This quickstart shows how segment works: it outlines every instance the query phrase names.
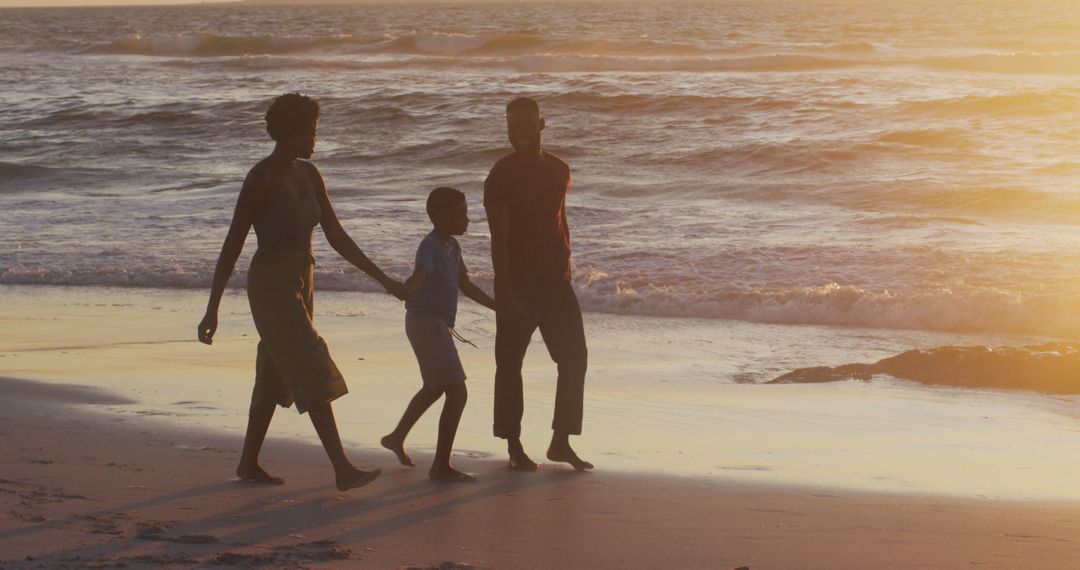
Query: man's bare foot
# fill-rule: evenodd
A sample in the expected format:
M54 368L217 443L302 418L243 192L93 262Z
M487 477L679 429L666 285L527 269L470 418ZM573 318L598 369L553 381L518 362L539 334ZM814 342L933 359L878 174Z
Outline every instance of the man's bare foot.
M280 485L285 483L284 479L270 475L258 465L241 465L236 468L236 475L241 481L251 483L273 485Z
M535 471L539 469L539 465L532 460L523 450L510 451L509 458L509 468L516 471Z
M539 465L532 460L525 452L519 438L513 438L507 440L507 446L509 457L509 465L510 469L518 471L535 471L539 469Z
M411 458L403 448L403 439L399 439L393 434L382 437L380 442L383 447L391 451L396 455L399 462L403 465L412 467L414 464Z
M569 463L575 469L579 471L589 470L594 468L593 464L581 459L568 444L552 442L547 452L547 458L552 461Z
M449 466L433 468L429 472L429 478L438 481L458 483L461 482L476 482L476 477L467 473L459 471Z
M365 471L351 468L349 472L336 474L336 485L339 491L345 491L354 488L360 487L372 482L381 474L381 469L377 468L370 471Z

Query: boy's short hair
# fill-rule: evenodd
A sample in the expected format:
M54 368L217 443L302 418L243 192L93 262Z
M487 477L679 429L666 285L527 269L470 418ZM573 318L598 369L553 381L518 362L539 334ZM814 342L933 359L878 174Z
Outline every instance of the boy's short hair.
M285 94L275 98L268 109L265 116L267 132L273 140L280 141L308 128L320 117L320 107L317 101L310 97L295 92Z
M518 97L508 103L506 109L507 114L520 110L533 112L539 115L540 111L539 105L537 101L529 97Z
M458 190L450 187L438 187L431 191L428 197L426 205L426 210L430 219L434 222L436 217L442 212L466 200L465 194Z

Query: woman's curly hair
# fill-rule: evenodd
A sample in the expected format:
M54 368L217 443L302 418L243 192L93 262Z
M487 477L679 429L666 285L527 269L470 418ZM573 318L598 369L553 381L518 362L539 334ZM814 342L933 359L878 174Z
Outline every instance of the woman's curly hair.
M266 129L271 138L276 141L280 141L292 135L307 129L319 118L320 110L318 102L313 98L294 92L275 97L265 115Z

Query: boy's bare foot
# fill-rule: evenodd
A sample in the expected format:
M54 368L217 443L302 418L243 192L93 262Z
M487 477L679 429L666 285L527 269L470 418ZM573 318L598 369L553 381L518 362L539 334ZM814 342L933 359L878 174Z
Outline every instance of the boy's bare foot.
M429 478L438 481L458 483L461 482L474 482L477 480L475 476L464 472L459 471L451 467L447 466L445 467L433 467L429 472Z
M350 467L350 472L336 473L336 486L339 491L345 491L354 488L360 487L372 482L381 474L381 469L377 468L370 471L365 471L356 469Z
M575 470L582 471L588 470L594 468L593 464L581 459L569 445L570 444L558 443L553 441L547 452L547 458L552 461L569 463Z
M403 448L403 439L399 439L393 434L382 437L380 442L383 447L391 451L396 455L399 462L403 465L412 467L414 464L411 458Z
M284 479L270 475L258 465L242 465L238 466L235 473L241 481L251 483L273 485L280 485L285 483Z

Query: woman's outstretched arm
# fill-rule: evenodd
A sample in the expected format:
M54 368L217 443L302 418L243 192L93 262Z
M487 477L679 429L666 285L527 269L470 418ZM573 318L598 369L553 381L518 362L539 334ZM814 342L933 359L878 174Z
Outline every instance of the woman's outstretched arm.
M220 302L229 279L233 271L256 215L262 194L258 187L261 181L261 169L257 165L248 175L241 189L229 230L224 242L215 267L209 300L205 314L198 326L197 334L200 342L211 345L218 324L217 319Z
M386 291L401 300L405 300L409 294L402 283L388 276L373 262L369 259L346 232L342 226L330 201L324 180L314 165L310 165L315 186L316 194L322 211L321 224L325 235L332 248L348 261L382 285Z

